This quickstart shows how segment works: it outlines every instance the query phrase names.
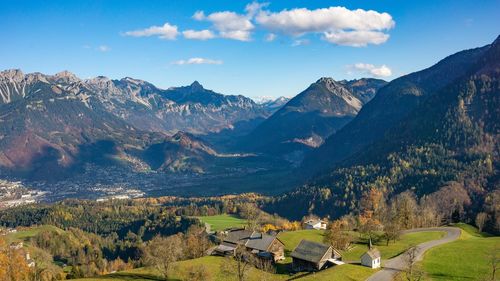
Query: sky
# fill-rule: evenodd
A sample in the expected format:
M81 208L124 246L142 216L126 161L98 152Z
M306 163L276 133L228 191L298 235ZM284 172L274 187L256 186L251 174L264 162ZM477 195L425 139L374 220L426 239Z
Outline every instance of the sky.
M130 77L146 80L161 88L188 85L197 80L206 88L225 94L240 94L254 98L288 96L294 96L321 77L332 77L337 80L373 77L389 80L430 66L447 56L461 50L490 44L500 33L500 1L432 0L406 1L399 0L353 1L294 0L280 1L201 0L125 1L38 1L0 0L0 70L18 68L26 73L35 72L54 74L63 70L71 71L83 79L101 75L114 79Z

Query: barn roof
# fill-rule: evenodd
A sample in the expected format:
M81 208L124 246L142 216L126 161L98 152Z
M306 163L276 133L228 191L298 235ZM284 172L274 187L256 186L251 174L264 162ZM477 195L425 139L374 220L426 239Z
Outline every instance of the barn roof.
M315 263L318 263L325 255L331 247L327 245L307 240L301 240L301 241L291 254L292 257L295 258Z
M228 243L233 244L239 244L244 245L248 248L262 251L266 251L277 237L270 235L254 231L250 231L242 229L237 229L239 230L230 231L227 236L223 241L223 245L224 244L228 245Z

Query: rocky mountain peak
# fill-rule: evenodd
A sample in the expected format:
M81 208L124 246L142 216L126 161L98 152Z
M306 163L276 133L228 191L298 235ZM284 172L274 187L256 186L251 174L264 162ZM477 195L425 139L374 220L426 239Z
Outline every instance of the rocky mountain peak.
M19 82L23 80L25 76L23 72L19 69L8 69L10 70L5 70L0 72L0 78L3 80L7 80L15 82Z
M204 88L198 81L194 81L189 87L190 87L192 92L195 92L204 90Z
M66 70L65 70L63 71L62 71L53 75L54 80L60 82L72 83L81 81L75 74Z

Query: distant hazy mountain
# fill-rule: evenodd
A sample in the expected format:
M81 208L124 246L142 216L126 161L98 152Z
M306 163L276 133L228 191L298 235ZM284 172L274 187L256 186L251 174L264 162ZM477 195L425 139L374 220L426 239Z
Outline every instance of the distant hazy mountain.
M262 105L265 108L271 113L273 113L278 110L286 104L290 99L291 98L284 97L282 96L275 99L270 99L264 100L258 104Z
M337 217L356 209L361 195L371 188L377 188L388 198L407 190L413 191L418 198L431 194L443 195L436 191L454 181L472 201L465 211L473 214L486 210L489 198L498 196L500 181L499 175L500 155L500 36L495 42L484 47L460 52L446 58L430 68L398 78L379 90L374 99L365 106L354 120L328 139L324 145L309 155L299 171L304 174L312 165L320 173L306 185L280 196L268 207L269 211L297 218L308 212L323 216ZM447 194L447 202L460 194Z
M242 96L224 95L205 89L197 82L185 87L175 87L164 90L157 88L148 82L127 77L120 80L112 80L101 76L91 79L81 80L73 74L66 71L53 75L45 75L38 73L24 75L20 70L10 70L2 72L3 82L0 86L0 103L8 103L26 96L28 88L40 81L60 88L73 94L83 100L92 99L100 102L107 111L115 115L141 130L175 133L180 130L193 133L210 133L232 128L234 123L268 117L270 113L262 106L258 105L250 99ZM4 77L13 76L10 80Z
M242 148L280 154L301 151L319 146L323 143L324 139L342 127L354 118L365 102L371 99L379 87L383 86L386 82L382 80L370 79L337 82L331 78L322 78L312 84L305 90L290 100L269 118L242 140Z

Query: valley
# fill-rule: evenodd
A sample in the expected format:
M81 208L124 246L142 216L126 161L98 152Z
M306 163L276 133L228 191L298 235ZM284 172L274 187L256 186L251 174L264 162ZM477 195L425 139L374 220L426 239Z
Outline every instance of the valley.
M500 275L500 68L499 1L402 1L251 1L99 1L18 1L1 1L0 18L0 142L0 281L285 281L331 280L348 281L499 281Z

